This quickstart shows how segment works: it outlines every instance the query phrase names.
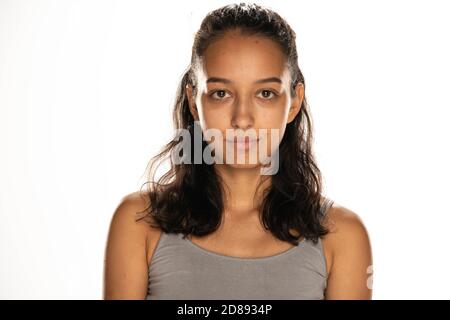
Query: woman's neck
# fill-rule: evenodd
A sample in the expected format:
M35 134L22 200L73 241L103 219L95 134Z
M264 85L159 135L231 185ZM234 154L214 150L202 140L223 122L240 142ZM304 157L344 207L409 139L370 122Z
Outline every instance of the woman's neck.
M263 199L263 191L269 187L271 182L271 176L260 175L260 167L250 168L235 168L225 165L215 165L216 171L226 185L224 188L225 193L224 202L224 210L236 215L246 215L256 213L259 211L258 209Z

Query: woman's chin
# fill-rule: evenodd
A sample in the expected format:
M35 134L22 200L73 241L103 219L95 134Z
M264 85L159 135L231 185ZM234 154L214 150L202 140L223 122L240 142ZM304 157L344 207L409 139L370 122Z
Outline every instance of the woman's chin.
M252 163L233 163L229 164L227 163L222 164L230 168L237 169L253 169L261 167L261 164L257 163Z

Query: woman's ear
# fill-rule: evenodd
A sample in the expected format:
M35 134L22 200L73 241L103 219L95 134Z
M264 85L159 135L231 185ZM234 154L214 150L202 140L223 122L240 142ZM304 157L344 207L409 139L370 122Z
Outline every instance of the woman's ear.
M294 120L298 113L300 111L304 96L304 87L303 83L298 83L295 88L295 91L296 95L291 100L291 105L288 114L288 118L287 123L289 123Z
M187 84L186 87L186 94L188 99L189 109L194 119L194 120L198 121L199 117L198 116L198 111L196 106L195 99L193 95L193 89L191 84Z

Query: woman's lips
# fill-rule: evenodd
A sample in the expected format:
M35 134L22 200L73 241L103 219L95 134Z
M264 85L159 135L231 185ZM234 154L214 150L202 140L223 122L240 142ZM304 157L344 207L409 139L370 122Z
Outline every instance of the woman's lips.
M251 139L248 137L237 139L239 138L235 137L234 140L225 140L230 144L234 144L238 150L247 150L254 146L255 145L256 145L259 140L260 139Z

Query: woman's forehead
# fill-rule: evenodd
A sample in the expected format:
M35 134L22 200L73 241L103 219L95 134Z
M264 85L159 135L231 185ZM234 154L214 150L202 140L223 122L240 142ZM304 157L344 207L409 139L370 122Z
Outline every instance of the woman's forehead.
M269 77L278 77L285 81L287 68L286 59L281 49L277 43L267 38L252 36L247 36L225 35L208 46L202 59L201 68L205 78L214 77L233 79L237 81L247 79L248 81L261 79Z
M208 46L203 57L203 71L207 74L219 74L223 75L227 74L231 77L232 75L247 74L259 78L268 75L281 77L286 67L286 59L281 49L277 43L267 38L252 36L241 36L225 35Z

